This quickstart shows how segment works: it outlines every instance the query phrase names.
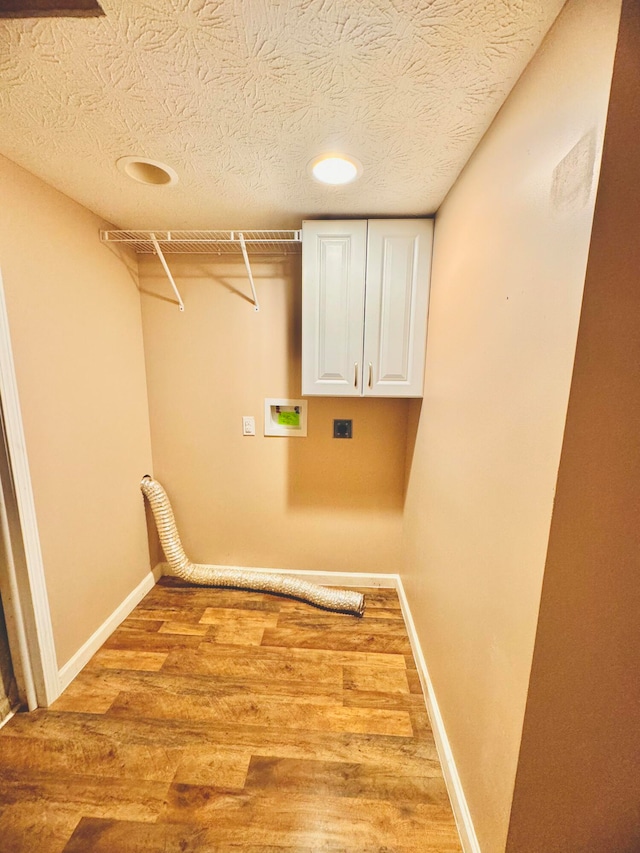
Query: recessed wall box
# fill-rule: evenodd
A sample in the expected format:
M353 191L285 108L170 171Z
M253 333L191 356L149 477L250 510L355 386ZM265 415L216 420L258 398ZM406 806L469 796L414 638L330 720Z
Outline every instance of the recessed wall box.
M290 436L307 437L307 401L271 398L265 400L264 436Z

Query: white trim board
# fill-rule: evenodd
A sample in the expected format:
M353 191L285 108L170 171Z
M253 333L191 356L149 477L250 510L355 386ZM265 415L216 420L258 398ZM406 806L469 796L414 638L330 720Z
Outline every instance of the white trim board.
M122 622L153 587L168 567L166 563L160 563L142 579L140 583L102 624L64 666L59 671L60 692L64 690L79 673L118 626ZM363 574L351 572L320 572L300 570L254 569L248 569L248 571L260 571L271 574L287 574L312 582L333 585L357 587L395 588L397 575L387 574Z
M31 671L38 705L46 706L55 700L59 694L57 663L33 493L10 335L9 320L1 271L0 272L0 395L12 481L19 519L24 568L16 579L16 588L19 593L11 605L18 610L12 616L24 625L26 636L26 659L20 662L22 669ZM17 557L18 543L15 543Z
M14 709L9 712L6 717L3 718L0 722L0 729L2 729L16 714L18 709Z
M434 735L435 742L464 853L482 853L476 834L445 728L404 588L399 574L363 574L355 572L328 572L303 570L259 569L252 568L247 571L260 571L271 574L284 574L291 575L300 579L328 586L388 588L396 588L403 616L424 694L425 702ZM163 570L168 564L160 564L155 568Z
M138 585L99 627L83 645L59 671L60 690L63 691L74 679L113 632L153 587L161 575L161 564L149 571Z
M397 588L398 574L373 573L369 574L365 573L338 571L324 571L246 567L227 566L231 569L250 572L259 572L267 574L292 576L298 579L327 586L389 588ZM162 574L170 574L168 563L159 563L155 568ZM226 568L226 566L218 565L215 568Z
M482 853L471 817L444 724L424 657L402 581L398 574L396 588L416 665L422 686L428 713L430 719L436 746L464 853Z

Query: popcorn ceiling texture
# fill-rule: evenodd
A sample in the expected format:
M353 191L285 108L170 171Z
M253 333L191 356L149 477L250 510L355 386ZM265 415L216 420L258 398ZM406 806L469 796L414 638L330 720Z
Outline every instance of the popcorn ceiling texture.
M406 215L434 213L564 3L559 0L252 0L103 0L106 17L86 19L14 20L0 22L0 152L116 225L127 228L298 228L302 217L322 215ZM325 150L344 150L363 161L364 177L349 187L326 189L306 176L307 161ZM118 157L131 154L162 160L179 172L177 187L148 187L134 183L115 168Z

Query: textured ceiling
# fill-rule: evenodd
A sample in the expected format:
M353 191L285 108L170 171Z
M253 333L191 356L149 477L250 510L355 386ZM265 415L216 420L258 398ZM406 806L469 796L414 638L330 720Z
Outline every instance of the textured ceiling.
M122 228L263 228L298 227L303 217L322 215L408 215L434 212L563 5L563 0L103 0L106 17L89 19L14 20L0 22L0 152ZM342 150L361 159L365 172L358 182L343 188L324 188L306 176L307 161L325 150ZM131 181L115 167L118 157L133 154L163 161L178 171L179 183L171 187L148 187Z

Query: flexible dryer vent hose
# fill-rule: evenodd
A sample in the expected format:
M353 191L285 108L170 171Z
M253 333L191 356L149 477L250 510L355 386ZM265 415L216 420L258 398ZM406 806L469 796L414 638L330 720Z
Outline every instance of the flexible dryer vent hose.
M141 480L141 489L148 501L154 516L161 544L172 574L188 582L203 586L236 588L278 594L296 598L325 609L357 615L362 615L365 603L363 594L352 591L324 587L286 575L228 566L192 564L186 555L181 543L171 505L164 489L158 482L147 475Z

